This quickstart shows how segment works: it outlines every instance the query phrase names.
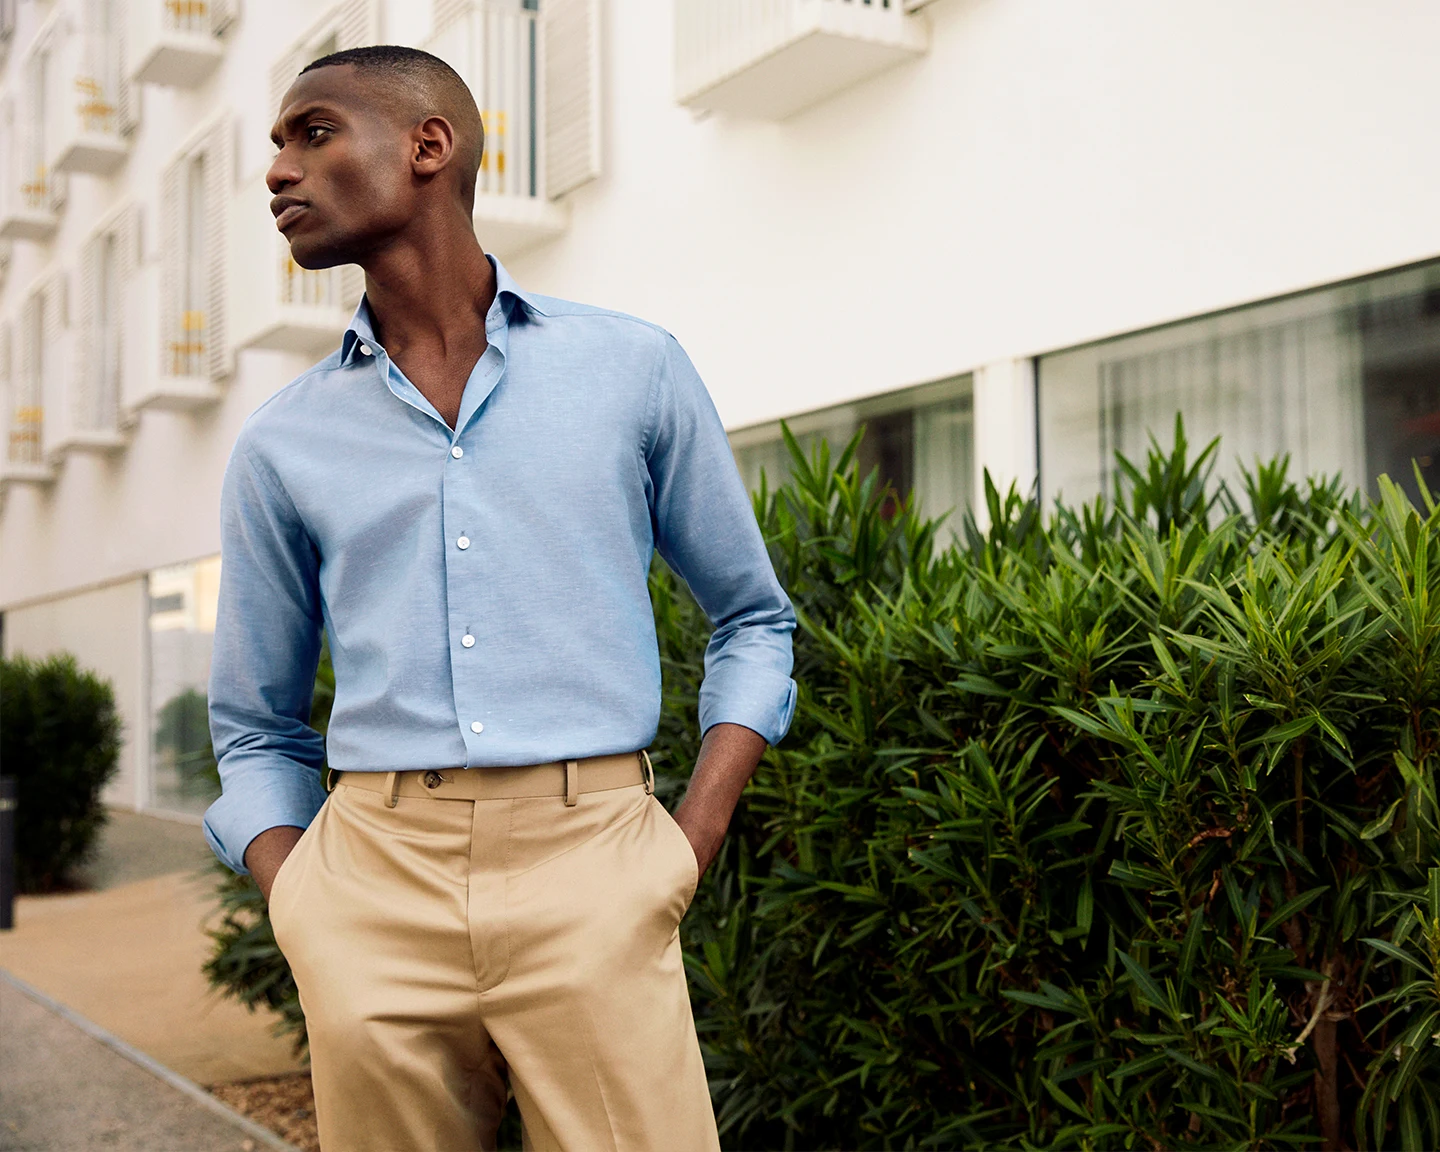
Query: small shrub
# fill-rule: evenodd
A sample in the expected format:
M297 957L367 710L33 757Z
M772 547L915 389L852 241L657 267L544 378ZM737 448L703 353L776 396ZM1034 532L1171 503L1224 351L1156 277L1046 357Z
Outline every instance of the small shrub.
M89 860L106 817L100 793L118 769L123 732L110 683L78 667L73 655L61 655L37 662L23 656L0 662L0 771L18 778L16 880L20 892L44 892L67 884L69 871Z

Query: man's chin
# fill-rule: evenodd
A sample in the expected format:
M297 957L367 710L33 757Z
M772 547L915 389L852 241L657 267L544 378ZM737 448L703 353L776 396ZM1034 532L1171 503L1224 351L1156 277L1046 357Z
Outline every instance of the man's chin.
M353 260L334 245L316 241L303 236L295 236L290 241L291 257L298 266L307 270L321 270L353 262Z

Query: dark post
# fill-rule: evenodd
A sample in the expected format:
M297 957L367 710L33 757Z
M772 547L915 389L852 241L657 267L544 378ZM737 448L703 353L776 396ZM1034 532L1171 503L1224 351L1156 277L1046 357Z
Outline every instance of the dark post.
M0 776L0 931L14 928L13 907L16 873L16 811L18 804L18 778L14 776Z

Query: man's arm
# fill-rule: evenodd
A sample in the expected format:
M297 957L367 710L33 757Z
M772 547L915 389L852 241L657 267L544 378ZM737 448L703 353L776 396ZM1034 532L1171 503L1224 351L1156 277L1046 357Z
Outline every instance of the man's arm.
M747 727L731 723L718 723L706 731L685 798L676 813L676 820L690 841L702 876L718 855L740 796L752 776L767 746L766 739Z
M738 799L768 745L777 742L789 727L795 704L791 635L796 624L793 607L778 582L720 419L692 363L674 340L667 335L657 369L646 453L657 550L686 583L715 629L706 650L699 711L702 745L687 794L676 816L696 852L702 873L717 855Z
M292 825L281 825L266 830L252 840L245 852L244 861L268 905L272 885L280 866L303 834L303 829Z
M209 689L210 727L223 793L205 812L205 835L213 850L235 872L251 872L267 899L276 870L326 798L318 770L324 760L324 738L308 724L320 644L319 556L291 499L278 478L248 444L244 430L227 467L221 501L222 564L220 592Z

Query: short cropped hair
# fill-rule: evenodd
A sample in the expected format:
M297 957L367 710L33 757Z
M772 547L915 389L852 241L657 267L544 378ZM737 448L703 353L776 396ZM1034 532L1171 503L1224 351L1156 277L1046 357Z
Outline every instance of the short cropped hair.
M440 115L450 122L456 133L455 145L462 175L460 189L472 209L477 177L484 154L484 132L481 117L473 95L461 76L445 61L423 50L397 45L372 45L342 50L316 59L301 70L300 75L328 66L351 65L378 83L416 123L431 115Z

